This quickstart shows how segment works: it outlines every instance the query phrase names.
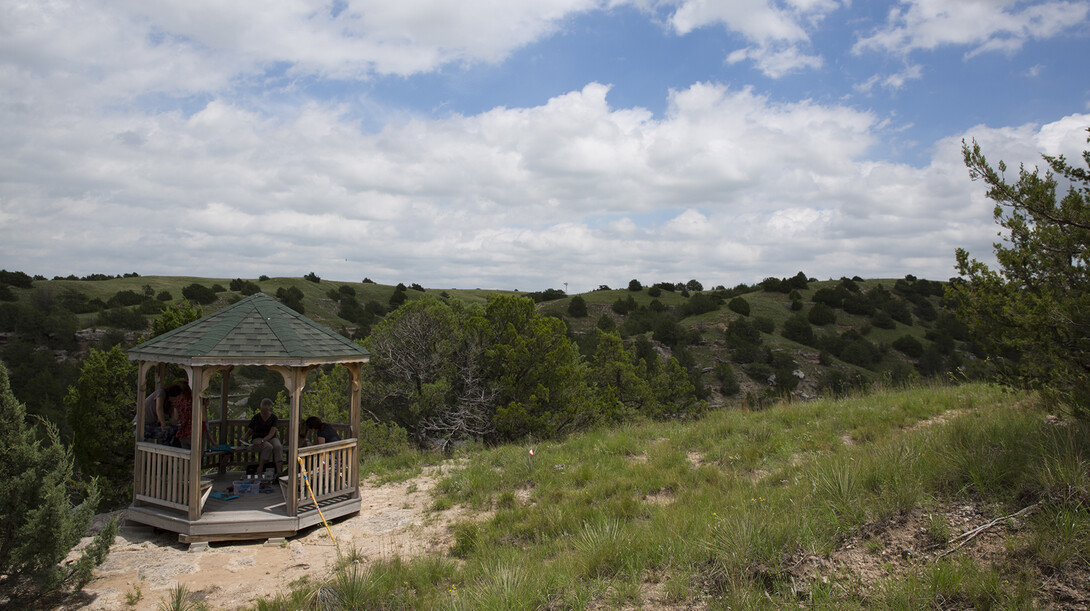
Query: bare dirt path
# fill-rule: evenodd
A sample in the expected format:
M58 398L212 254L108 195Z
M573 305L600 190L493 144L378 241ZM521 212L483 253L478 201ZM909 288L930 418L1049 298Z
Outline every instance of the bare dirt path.
M64 608L113 610L130 609L138 611L155 609L176 584L182 584L212 609L237 609L252 606L258 598L289 592L292 583L305 577L313 582L326 578L337 561L336 548L321 524L281 543L253 542L214 543L202 551L190 551L189 546L178 543L176 535L140 525L123 526L105 563L96 570L94 580L85 587L84 603ZM458 508L438 513L430 511L432 487L442 475L440 468L430 468L416 478L403 482L376 486L367 481L362 488L361 514L333 522L332 532L343 552L355 548L366 561L396 556L407 558L429 553L442 553L450 544L449 525L461 517ZM79 547L90 541L88 536Z

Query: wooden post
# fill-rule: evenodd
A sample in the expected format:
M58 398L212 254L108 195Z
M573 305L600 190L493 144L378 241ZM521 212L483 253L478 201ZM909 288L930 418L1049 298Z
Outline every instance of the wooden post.
M231 368L226 368L221 373L220 432L219 444L225 444L229 443L228 436L228 397Z
M191 420L190 459L186 484L189 491L188 495L189 507L188 516L190 521L197 521L200 517L200 476L204 409L200 394L205 384L203 367L195 366L190 369L190 387L193 392L192 416Z
M152 365L144 361L138 361L137 413L134 449L133 499L133 506L139 506L144 504L135 497L142 490L143 478L143 471L140 461L140 454L137 444L144 441L144 427L145 423L144 404L146 397L146 376Z
M346 364L351 377L350 398L350 427L351 433L356 442L355 459L349 467L349 476L353 483L355 499L360 497L359 466L361 458L359 445L361 406L362 362Z

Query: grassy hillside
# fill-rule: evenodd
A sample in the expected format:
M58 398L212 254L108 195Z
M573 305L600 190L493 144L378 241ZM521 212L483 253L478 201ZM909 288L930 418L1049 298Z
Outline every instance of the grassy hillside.
M89 300L97 299L105 303L121 291L132 291L139 294L149 292L154 296L166 291L174 301L183 298L183 289L194 283L210 288L217 285L225 289L230 287L232 279L177 276L115 277L107 280L70 280L66 279L36 280L30 289L11 288L21 302L30 302L38 291L59 299L67 292L81 293ZM370 283L321 280L317 283L301 278L276 277L263 280L255 279L243 279L257 284L265 294L274 295L281 289L295 288L302 292L306 315L333 329L352 326L353 322L337 317L338 303L327 295L342 286L352 287L361 303L373 300L386 306L395 290L394 286ZM489 294L504 292L477 289L425 289L428 293L436 295L443 294L471 303L484 303ZM202 306L203 313L208 314L222 308L243 295L237 291L223 290L215 302ZM95 324L97 313L83 313L79 315L81 324L91 327ZM419 298L426 293L411 289L405 292L409 299Z
M353 551L345 550L345 565L330 579L298 586L293 594L261 602L257 609L315 609L334 600L342 608L486 609L683 608L785 608L858 609L881 608L1085 608L1090 599L1090 428L1053 419L1034 405L1035 398L984 384L888 391L845 399L779 404L761 412L719 411L692 423L642 424L578 435L560 443L522 444L469 452L451 464L455 471L436 486L435 511L462 504L475 516L457 525L447 553L410 561L393 558L356 563Z
M758 286L687 292L679 287L601 290L569 297L558 291L533 294L542 313L563 318L588 358L593 354L595 328L616 329L629 341L642 340L646 351L677 357L688 371L698 396L714 406L736 404L754 406L788 394L802 398L824 396L881 381L899 382L956 372L959 377L980 378L981 359L974 357L967 337L959 334L941 308L941 284L908 277L901 279L803 281L804 285L790 291ZM213 301L200 307L206 315L244 297L238 282L223 278L145 276L90 280L35 280L31 288L11 288L18 301L44 312L57 305L77 313L70 319L55 315L33 323L41 327L34 342L61 342L79 328L119 328L136 337L165 304L181 299L187 286L198 285L213 295ZM331 328L359 338L392 307L397 287L367 282L312 281L305 278L241 279L270 296L291 290L301 296L299 304L306 315ZM836 322L811 325L813 338L804 344L786 337L788 321L808 318L833 291L857 300L877 294L886 302L868 313L849 313L847 304L830 309ZM480 304L501 291L425 288L414 285L401 293L408 301L430 295ZM750 344L740 347L727 333L739 321L758 328ZM0 305L1 332L18 332L28 316L7 313ZM587 316L573 316L568 312L575 298L586 302ZM24 394L24 372L13 370L13 388ZM740 314L727 306L732 299L744 300L749 314ZM715 302L714 308L695 311L691 306L701 299ZM15 354L5 354L6 360L26 359L27 347ZM41 411L32 397L23 397L35 414ZM895 321L884 310L897 311L902 312ZM898 348L908 340L913 351ZM70 344L51 347L72 351ZM119 341L116 331L107 340Z

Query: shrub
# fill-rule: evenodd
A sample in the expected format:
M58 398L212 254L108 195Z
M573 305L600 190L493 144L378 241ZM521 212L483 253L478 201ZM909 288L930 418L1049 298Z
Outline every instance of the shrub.
M872 317L872 322L873 326L883 329L892 329L896 327L896 325L889 313L884 310L877 310Z
M811 309L807 317L809 322L814 325L821 326L834 323L836 322L836 315L832 308L824 303L816 303Z
M693 316L718 310L722 302L720 298L716 296L703 293L698 293L690 297L689 301L682 305L679 309L682 316Z
M922 344L914 337L906 334L895 340L892 344L893 348L914 359L920 358L924 351Z
M720 385L720 393L725 396L732 396L737 395L740 390L740 386L736 378L732 367L729 362L719 361L714 368L714 374L716 379Z
M317 274L312 271L303 277L306 280L315 283L320 283L321 279Z
M883 308L890 316L894 320L906 325L912 325L912 316L910 311L906 302L898 299L893 299L886 303Z
M814 342L814 334L810 322L800 314L794 314L785 321L781 333L784 338L806 345L812 345Z
M406 451L411 448L407 431L394 423L383 424L369 419L360 421L360 453L361 459L376 456L395 456Z
M771 334L775 332L775 323L770 317L758 316L753 319L753 323L756 329L761 332Z
M728 304L728 309L744 316L749 316L751 311L749 302L739 296L732 299Z
M599 318L596 324L596 327L601 330L607 332L613 331L616 326L615 322L611 316L604 312Z
M567 311L570 316L576 318L582 318L588 316L588 309L585 301L581 296L577 295L570 300Z
M642 284L636 279L632 279L628 286L628 290L633 292L637 292L642 290Z
M100 312L96 318L96 325L104 327L113 327L132 330L141 330L147 328L147 318L140 312L132 309L124 308L116 308Z
M61 444L55 425L43 420L45 436L40 436L26 424L26 408L16 400L10 389L7 369L0 363L0 443L4 458L0 463L0 480L5 481L4 502L0 504L0 575L4 575L3 587L16 597L22 594L32 598L51 591L70 580L78 590L90 580L92 569L104 561L117 530L116 519L99 533L74 565L61 566L62 561L80 540L90 524L99 500L98 484L93 479L81 504L72 507L68 487L75 487L72 453Z
M144 300L143 296L131 290L122 290L117 293L106 302L108 307L115 308L115 307L132 306L140 304Z
M648 296L655 298L660 297L662 293L662 289L657 285L648 288Z
M159 292L156 299L160 301L172 301L173 297L171 293L166 290L162 290L164 291Z
M192 283L182 289L182 293L183 297L200 305L208 305L216 301L216 294L212 289L196 283Z

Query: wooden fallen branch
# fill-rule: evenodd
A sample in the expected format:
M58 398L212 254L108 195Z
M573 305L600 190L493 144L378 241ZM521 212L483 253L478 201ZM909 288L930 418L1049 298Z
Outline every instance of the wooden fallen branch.
M987 523L965 532L942 545L948 545L958 541L961 541L957 546L946 550L936 555L935 559L939 559L956 551L987 530L1007 520L1029 514L1040 505L1040 500L1038 502L1028 506L1012 514L995 519Z

